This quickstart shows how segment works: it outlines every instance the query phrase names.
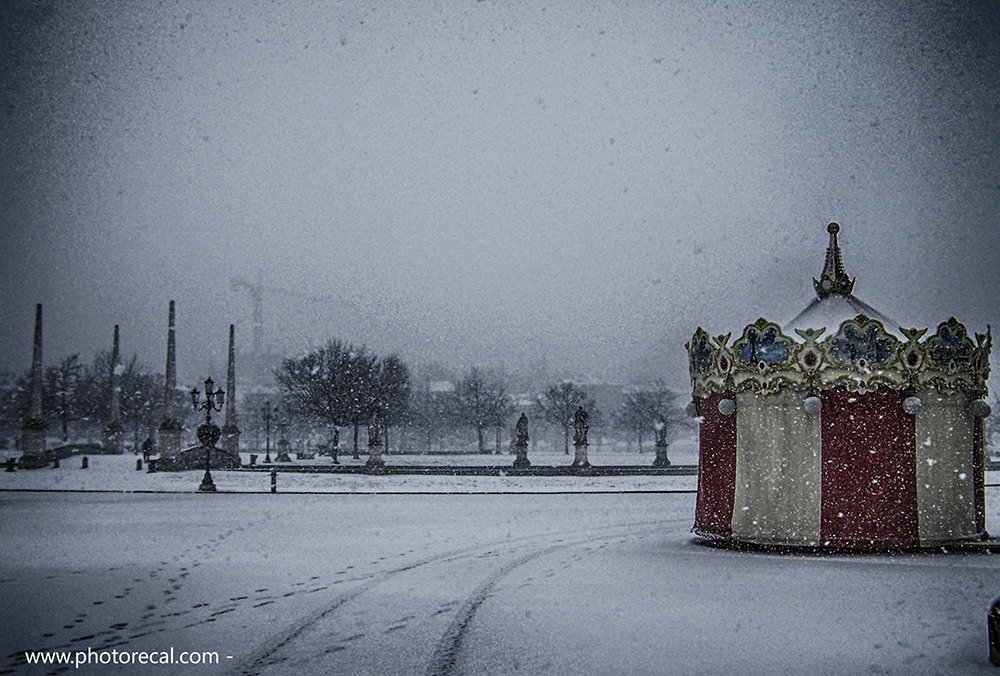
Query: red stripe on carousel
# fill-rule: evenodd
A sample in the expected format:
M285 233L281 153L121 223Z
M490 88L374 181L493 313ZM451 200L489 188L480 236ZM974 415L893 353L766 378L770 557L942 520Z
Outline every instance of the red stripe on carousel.
M984 418L977 418L974 425L973 440L973 464L976 531L982 535L986 536L985 482L985 449Z
M903 393L885 387L863 395L840 388L822 391L822 497L821 538L824 545L849 547L888 546L911 547L919 545L914 418L902 410Z
M732 531L732 520L735 490L736 470L736 421L738 412L728 416L721 414L718 409L719 401L733 395L712 394L707 399L697 399L698 415L704 419L699 428L700 446L698 490L695 520L695 530L728 537Z

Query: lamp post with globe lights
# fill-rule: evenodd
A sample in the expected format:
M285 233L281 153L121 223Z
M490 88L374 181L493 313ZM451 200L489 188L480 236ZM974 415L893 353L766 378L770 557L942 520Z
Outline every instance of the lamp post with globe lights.
M221 411L224 404L225 392L220 388L214 389L215 383L210 377L204 381L205 393L205 400L201 402L199 389L195 388L191 389L191 398L192 404L196 411L204 410L206 414L205 422L197 428L197 439L205 448L205 474L198 490L205 492L215 492L216 488L210 473L211 451L215 444L221 436L221 429L211 422L211 412L216 411Z

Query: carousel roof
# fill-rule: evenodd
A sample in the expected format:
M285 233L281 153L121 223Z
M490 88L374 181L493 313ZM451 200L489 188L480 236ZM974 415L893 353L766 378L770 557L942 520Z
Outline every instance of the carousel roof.
M732 343L733 333L711 336L700 327L687 345L694 396L705 397L713 392L770 391L786 388L814 391L843 386L853 392L871 391L880 387L909 391L932 386L942 391L969 390L985 392L992 338L989 328L985 334L976 333L974 342L966 327L953 318L938 325L937 333L925 338L928 329L904 328L853 295L855 280L845 273L837 236L841 226L832 222L827 228L831 238L822 275L814 281L817 297L797 316L783 326L762 317L745 328Z
M813 280L817 296L802 312L784 325L787 330L804 329L825 329L833 331L845 321L860 315L879 320L888 331L899 337L898 329L900 325L853 295L853 291L856 279L848 276L843 266L842 255L837 237L841 227L836 223L830 223L827 227L830 237L824 268L820 278Z

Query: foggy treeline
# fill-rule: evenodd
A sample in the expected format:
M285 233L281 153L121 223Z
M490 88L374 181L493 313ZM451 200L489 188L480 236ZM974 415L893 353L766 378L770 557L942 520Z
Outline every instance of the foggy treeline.
M83 361L77 353L43 369L42 410L50 438L61 443L99 443L105 427L110 420L112 359L110 351L97 352L90 362ZM120 401L120 420L125 433L126 445L138 449L146 438L155 438L156 430L163 417L165 386L165 374L154 372L134 355L115 365L118 377ZM20 375L8 373L0 375L0 442L6 448L12 446L23 421L27 418L30 407L30 371ZM183 406L184 392L178 389L176 409L183 423L188 409Z
M589 415L592 447L651 451L658 430L669 429L673 435L691 424L676 393L659 381L644 386L584 383L567 379L539 382L498 370L472 367L461 373L436 364L413 370L396 354L381 358L365 348L333 340L303 356L283 359L268 375L237 387L236 422L241 431L241 451L256 452L280 435L287 437L294 450L328 452L335 443L341 453L352 451L356 458L367 443L367 429L374 407L379 409L386 453L501 453L512 452L514 423L521 412L529 416L532 448L546 447L568 453L574 411L582 405ZM111 353L104 351L87 361L75 353L44 369L42 407L50 446L99 444L110 418L112 370ZM165 377L132 356L116 364L125 451L137 452L147 440L154 442L164 414ZM20 429L30 410L30 373L0 373L0 447L16 451ZM196 423L187 388L178 385L174 407L192 445Z

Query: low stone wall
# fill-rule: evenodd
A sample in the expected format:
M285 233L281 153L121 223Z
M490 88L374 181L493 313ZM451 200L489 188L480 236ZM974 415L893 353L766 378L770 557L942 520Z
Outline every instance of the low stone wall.
M697 475L697 465L674 465L666 468L634 465L611 465L607 466L591 465L585 469L570 465L548 466L534 466L519 468L509 466L447 466L425 465L394 465L387 463L380 468L380 474L405 475L409 474L455 476L571 476L583 474L588 476ZM240 466L240 471L255 472L306 473L360 474L371 473L365 465L277 465ZM205 462L202 456L202 467Z

